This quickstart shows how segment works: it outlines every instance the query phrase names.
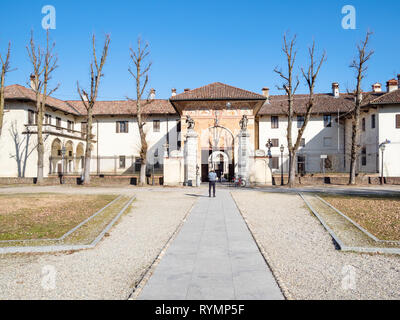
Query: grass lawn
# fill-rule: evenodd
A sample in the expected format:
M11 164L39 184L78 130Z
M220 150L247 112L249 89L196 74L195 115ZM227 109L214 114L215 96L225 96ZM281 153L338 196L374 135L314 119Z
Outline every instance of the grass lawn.
M0 240L18 240L35 239L58 238L87 218L105 206L117 197L116 195L78 195L38 193L34 194L0 194Z
M363 227L373 234L378 238L382 240L400 240L400 196L396 195L390 196L353 196L329 195L323 194L321 197Z

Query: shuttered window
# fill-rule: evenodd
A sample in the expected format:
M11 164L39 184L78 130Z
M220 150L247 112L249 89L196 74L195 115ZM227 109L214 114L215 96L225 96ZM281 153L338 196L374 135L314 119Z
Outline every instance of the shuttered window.
M128 133L129 129L128 131L128 121L117 121L116 124L116 133Z
M160 120L153 120L153 132L160 132Z
M396 128L399 128L400 130L400 114L397 114L396 117Z
M271 128L279 128L279 117L277 116L271 116Z
M272 147L279 147L279 139L271 139L271 143Z
M271 160L271 169L279 169L279 157L272 157Z

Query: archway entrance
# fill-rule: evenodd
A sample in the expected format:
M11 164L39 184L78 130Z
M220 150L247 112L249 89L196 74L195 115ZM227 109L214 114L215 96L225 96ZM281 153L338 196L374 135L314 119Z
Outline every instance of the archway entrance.
M208 182L208 174L211 170L215 170L220 181L230 181L234 176L234 137L231 131L224 127L220 126L214 126L202 133L201 142L201 178L202 182Z

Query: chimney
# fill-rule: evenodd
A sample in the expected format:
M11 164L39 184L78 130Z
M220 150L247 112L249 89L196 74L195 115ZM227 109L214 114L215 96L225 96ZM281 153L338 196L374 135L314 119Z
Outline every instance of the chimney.
M31 74L30 77L30 85L31 89L35 90L35 75Z
M190 90L189 88L185 88L184 91L185 92L191 91Z
M392 80L387 81L386 85L387 87L387 92L391 92L398 89L398 81L394 79L390 79Z
M262 89L262 93L265 98L266 96L267 103L269 103L269 88L265 87L263 88Z
M397 75L398 81L398 89L400 89L400 74Z
M335 82L333 83L332 84L332 95L336 98L338 98L340 96L339 85L339 84Z
M150 100L151 100L155 99L156 93L155 89L153 87L150 91Z
M177 89L173 88L171 90L171 96L176 96L176 90Z
M375 94L376 93L382 92L382 87L380 83L376 83L372 85L372 90Z

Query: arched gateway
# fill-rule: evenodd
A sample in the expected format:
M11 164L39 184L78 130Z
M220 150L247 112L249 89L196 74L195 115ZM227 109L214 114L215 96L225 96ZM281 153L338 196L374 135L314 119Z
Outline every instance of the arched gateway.
M245 115L248 120L247 126L249 150L254 150L258 149L258 142L256 138L256 132L258 129L258 121L257 116L258 112L266 100L265 96L237 88L217 82L200 88L185 91L184 93L171 97L170 102L177 112L181 117L181 123L184 124L187 116L194 120L195 125L193 129L197 135L197 151L195 156L197 159L197 169L202 181L206 181L210 168L214 168L217 172L217 174L229 179L238 174L238 145L235 140L240 131L240 121ZM182 126L181 139L183 143L188 132L187 126Z

